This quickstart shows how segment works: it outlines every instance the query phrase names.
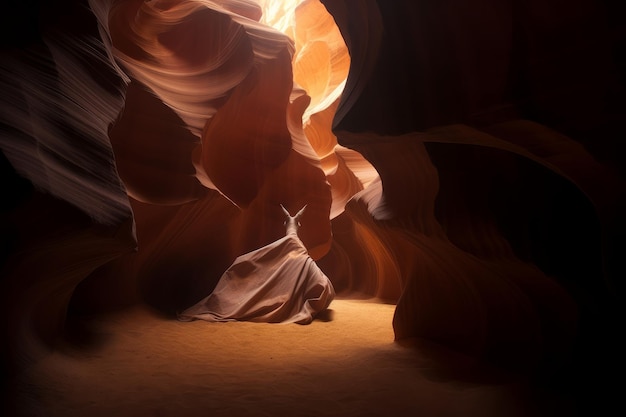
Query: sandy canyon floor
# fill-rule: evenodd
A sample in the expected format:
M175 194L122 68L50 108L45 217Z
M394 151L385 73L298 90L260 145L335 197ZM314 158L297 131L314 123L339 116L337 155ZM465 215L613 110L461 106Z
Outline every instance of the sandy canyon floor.
M160 316L146 308L136 308L90 319L89 326L96 336L88 346L68 348L52 353L33 365L13 383L14 414L21 416L82 417L117 416L121 417L218 416L501 416L576 416L570 394L538 390L523 377L510 375L477 365L469 359L424 342L410 348L393 342L392 321L394 306L370 301L334 300L327 318L306 326L287 324L181 322Z

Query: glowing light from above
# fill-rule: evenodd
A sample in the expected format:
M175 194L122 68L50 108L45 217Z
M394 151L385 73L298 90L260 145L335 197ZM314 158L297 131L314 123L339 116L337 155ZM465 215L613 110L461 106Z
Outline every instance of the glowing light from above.
M339 99L343 91L348 74L350 63L349 53L342 36L333 18L318 0L258 0L263 12L261 22L268 25L290 37L294 42L296 49L293 59L293 67L294 87L298 86L304 89L311 98L311 103L303 115L303 123L308 124L311 115L319 113L328 108Z
M310 103L302 115L304 143L292 132L293 145L295 150L308 157L307 148L315 152L314 157L319 163L332 189L332 205L329 217L334 218L343 212L346 203L353 195L370 184L369 178L379 177L374 168L359 154L339 146L336 138L332 131L332 122L345 86L350 67L350 58L347 46L333 17L319 0L257 0L262 10L261 23L281 32L287 36L294 42L295 50L292 61L294 90L303 89L310 98Z
M260 22L269 26L285 34L294 40L295 18L295 13L297 6L305 1L301 0L258 0L258 1L263 13Z

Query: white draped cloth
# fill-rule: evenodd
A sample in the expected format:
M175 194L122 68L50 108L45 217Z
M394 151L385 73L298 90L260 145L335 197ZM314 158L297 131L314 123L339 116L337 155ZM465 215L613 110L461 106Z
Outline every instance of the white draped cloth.
M334 298L335 292L331 282L308 254L307 250L296 233L288 233L285 237L263 247L238 257L222 276L211 294L180 314L178 320L187 321L198 319L217 322L232 321L241 321L310 324L317 314L326 309Z

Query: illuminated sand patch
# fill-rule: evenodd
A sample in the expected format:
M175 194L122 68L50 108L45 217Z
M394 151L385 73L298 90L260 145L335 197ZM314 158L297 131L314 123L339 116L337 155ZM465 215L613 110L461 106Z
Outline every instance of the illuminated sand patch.
M223 416L283 415L316 416L440 415L521 416L531 407L510 396L519 389L515 384L485 385L452 383L432 376L433 363L410 350L393 343L393 332L390 325L394 306L366 301L338 300L331 305L333 321L315 321L310 326L261 324L240 322L228 323L183 323L158 317L145 310L136 310L96 320L96 326L105 340L102 347L73 357L53 354L32 368L21 385L20 396L29 415L66 416L189 416L200 415Z

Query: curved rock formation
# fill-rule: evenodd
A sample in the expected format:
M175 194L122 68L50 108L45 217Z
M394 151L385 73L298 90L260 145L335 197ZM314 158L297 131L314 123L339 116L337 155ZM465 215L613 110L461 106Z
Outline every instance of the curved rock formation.
M123 184L118 175L114 153L107 133L124 104L124 86L99 37L95 17L81 5L59 13L54 2L41 7L41 13L46 15L39 28L33 28L26 22L38 20L7 11L7 16L25 24L16 27L8 22L3 28L16 30L7 37L3 36L2 61L0 72L2 94L0 111L2 160L4 189L9 199L2 209L2 254L0 300L3 323L2 374L21 368L47 350L63 331L68 304L76 286L94 270L136 247L132 210Z
M76 0L62 13L55 2L40 6L43 24L2 50L2 131L3 169L14 188L3 215L5 256L2 268L3 314L12 319L3 331L13 340L4 358L30 357L61 334L68 304L74 314L144 302L171 316L210 292L233 259L281 238L283 218L276 209L281 202L291 211L308 204L300 235L307 250L343 297L373 297L398 304L393 324L397 339L426 338L484 359L521 367L567 355L577 334L577 322L587 323L621 296L625 192L622 144L614 138L624 137L624 61L621 53L623 25L610 19L620 8L610 1L579 0L563 11L556 2L535 0L524 3L490 0L471 2L305 0L299 1L243 0Z

